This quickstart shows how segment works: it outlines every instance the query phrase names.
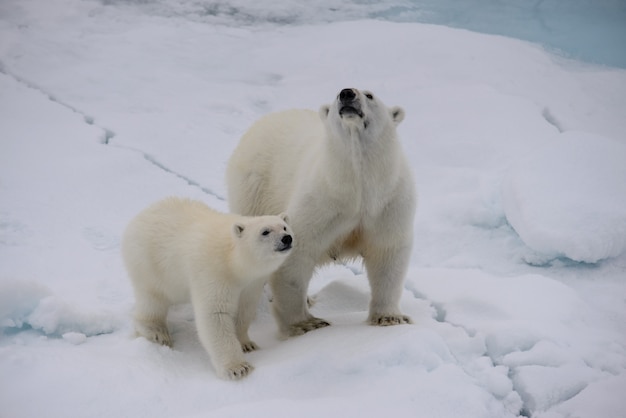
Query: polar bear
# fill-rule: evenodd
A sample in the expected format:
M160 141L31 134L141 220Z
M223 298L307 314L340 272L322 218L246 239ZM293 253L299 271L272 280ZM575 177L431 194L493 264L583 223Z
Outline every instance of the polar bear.
M197 201L175 198L168 198L147 208L132 220L125 231L122 243L122 255L134 289L136 304L134 318L137 333L152 341L169 346L173 344L165 322L168 310L172 304L192 302L199 339L209 355L218 375L226 379L238 379L247 375L253 368L244 358L243 353L258 348L248 337L248 328L255 315L259 297L268 278L286 259L295 242L286 215L250 217L220 213Z
M244 134L229 161L226 169L230 211L244 215L265 215L286 212L298 243L287 260L270 279L273 296L273 311L282 336L298 335L330 324L326 321L311 315L307 305L307 288L316 267L332 260L361 256L366 268L371 290L368 323L375 325L390 325L412 323L411 319L400 311L399 302L412 247L414 218L417 198L412 174L397 138L396 127L404 118L405 113L401 107L386 107L373 93L352 88L341 89L333 103L321 107L319 114L309 110L290 110L268 115L258 121Z

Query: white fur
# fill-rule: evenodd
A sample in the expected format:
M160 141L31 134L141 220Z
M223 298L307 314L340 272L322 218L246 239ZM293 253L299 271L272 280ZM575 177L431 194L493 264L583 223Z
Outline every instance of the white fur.
M153 205L136 216L127 227L122 244L122 254L134 289L136 301L135 326L138 334L154 342L170 346L172 342L166 324L168 309L172 304L192 302L199 339L208 353L219 376L223 378L236 379L246 376L253 368L244 359L243 353L258 348L248 337L248 328L254 317L263 285L269 277L286 259L291 247L288 243L291 230L287 224L285 215L273 216L247 217L217 212L200 202L184 199L168 198Z
M260 215L287 212L298 243L289 258L273 276L270 282L274 296L273 310L283 335L296 335L330 324L309 314L306 300L308 285L316 266L343 257L363 256L372 292L368 322L377 325L391 325L412 322L399 311L399 301L411 252L416 195L411 173L396 135L396 126L404 119L404 111L398 107L388 108L369 92L345 88L333 103L320 109L319 114L306 110L292 110L268 115L253 125L243 137L229 162L227 176L230 210L245 215ZM340 98L351 91L354 96L353 104L361 113L339 113L346 103Z

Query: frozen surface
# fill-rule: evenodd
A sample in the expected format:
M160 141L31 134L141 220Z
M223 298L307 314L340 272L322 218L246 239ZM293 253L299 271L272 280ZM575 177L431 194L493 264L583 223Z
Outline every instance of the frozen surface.
M505 213L509 222L527 244L539 253L555 256L563 256L576 261L594 263L607 258L618 256L626 251L626 163L626 145L597 136L575 132L565 132L531 155L516 162L507 177L503 188Z
M113 417L294 416L503 417L580 418L621 417L626 409L626 257L624 239L624 168L626 164L626 70L570 62L523 41L432 25L362 20L397 10L399 2L301 2L296 8L279 1L270 9L257 9L252 2L145 1L10 0L0 3L0 417ZM218 381L197 338L190 306L179 307L169 316L175 348L163 348L132 336L132 291L119 255L120 236L127 223L140 209L170 194L200 199L219 210L226 209L225 164L243 131L262 114L291 107L317 108L348 86L371 89L389 105L403 105L408 116L398 129L417 182L420 199L414 232L416 241L401 307L416 325L378 328L365 325L370 290L359 263L321 268L311 285L315 314L330 320L334 326L285 341L278 340L268 301L264 298L250 334L262 349L246 356L257 368L249 378L237 383ZM289 22L275 16L295 15Z

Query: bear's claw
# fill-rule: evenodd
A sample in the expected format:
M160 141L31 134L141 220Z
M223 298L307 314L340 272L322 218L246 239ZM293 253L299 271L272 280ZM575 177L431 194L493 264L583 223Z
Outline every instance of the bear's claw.
M259 349L259 348L254 342L250 341L243 343L241 343L241 345L243 352L251 352Z
M158 333L154 335L154 342L155 342L162 345L171 347L172 343L171 338L168 332L163 333Z
M388 326L404 324L411 324L413 323L412 319L408 316L399 314L382 314L380 315L374 315L370 317L369 321L371 325L384 326Z
M243 362L235 366L229 367L224 371L225 377L231 380L238 380L243 378L249 375L254 369L252 365L247 362Z
M155 343L166 346L172 347L172 340L166 325L150 324L136 323L136 335L141 336Z
M302 335L310 331L321 328L325 327L330 326L330 323L325 320L318 318L313 317L307 320L291 325L289 331L289 336L295 336Z

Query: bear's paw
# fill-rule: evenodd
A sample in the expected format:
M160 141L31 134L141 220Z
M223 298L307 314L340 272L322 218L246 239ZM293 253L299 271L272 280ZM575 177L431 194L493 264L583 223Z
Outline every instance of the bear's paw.
M290 336L295 336L302 335L310 331L329 326L331 325L328 321L318 318L313 317L306 320L292 325L290 326L289 333Z
M249 375L254 369L252 365L247 362L242 362L235 365L229 366L224 369L221 374L224 378L231 380L238 380L243 378Z
M400 314L374 314L370 316L369 322L371 325L382 326L388 326L406 324L411 324L413 323L412 319L408 316Z
M153 324L137 323L136 326L136 334L142 336L150 341L154 342L161 345L172 347L172 340L166 325L158 324Z
M242 342L241 345L243 352L248 353L246 352L251 352L259 349L259 348L255 343L251 341L246 341L248 342Z

